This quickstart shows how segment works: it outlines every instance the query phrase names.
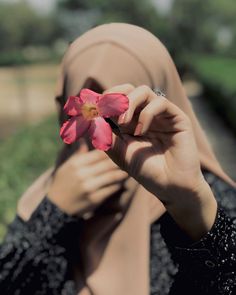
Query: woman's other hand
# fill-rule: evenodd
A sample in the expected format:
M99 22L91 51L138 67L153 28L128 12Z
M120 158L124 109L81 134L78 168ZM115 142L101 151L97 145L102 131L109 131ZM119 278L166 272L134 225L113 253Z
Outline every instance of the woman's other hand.
M128 174L120 169L104 152L98 150L88 151L86 144L83 144L81 148L64 163L59 167L56 173L48 192L48 198L62 210L68 214L73 215L81 215L90 212L100 204L107 198L120 189L124 181L128 176Z
M216 202L209 186L205 181L201 172L200 162L198 153L190 120L185 113L163 96L157 96L148 86L141 86L136 88L125 85L120 85L106 91L106 93L119 92L127 94L129 98L129 109L118 120L121 130L122 136L113 135L113 147L107 153L122 169L126 171L147 189L161 200L171 215L182 228L188 232L191 237L197 239L209 230L213 224L216 214Z

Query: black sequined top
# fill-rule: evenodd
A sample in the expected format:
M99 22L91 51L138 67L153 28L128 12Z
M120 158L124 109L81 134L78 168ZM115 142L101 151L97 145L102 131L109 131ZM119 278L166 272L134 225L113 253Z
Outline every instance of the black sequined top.
M218 295L231 295L236 294L236 190L211 173L205 172L205 178L211 186L218 203L218 210L215 222L211 230L199 241L194 243L183 233L167 212L151 226L150 275L150 295L174 295L178 294L185 295ZM47 294L54 295L73 295L77 293L72 273L76 248L75 237L79 236L81 221L74 217L70 217L61 211L45 197L28 222L24 222L18 215L9 227L6 237L0 248L0 294L8 295L12 294L17 295L37 294L43 295Z

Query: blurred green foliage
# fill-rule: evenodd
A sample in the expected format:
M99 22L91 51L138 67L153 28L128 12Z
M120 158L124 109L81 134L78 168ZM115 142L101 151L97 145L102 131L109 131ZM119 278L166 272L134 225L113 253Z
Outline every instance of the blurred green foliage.
M154 6L151 1L139 1L138 6L136 0L122 0L118 1L114 0L93 0L89 1L75 0L61 0L57 6L62 9L66 9L71 11L78 10L98 10L101 12L100 16L99 23L103 23L108 21L122 21L141 25L145 27L150 26L155 20L153 19L157 18L157 13Z
M152 32L161 39L170 51L179 67L183 67L183 60L182 56L188 53L206 53L222 54L235 57L236 53L236 4L235 0L174 0L171 8L167 14L161 13L153 0L141 0L137 2L136 0L92 0L88 1L78 0L59 0L55 10L49 14L39 14L29 6L26 1L22 0L14 3L0 2L0 52L2 57L0 57L0 64L7 64L31 62L35 62L38 58L33 58L21 51L26 47L31 46L46 46L53 54L44 54L45 61L46 60L62 54L63 50L57 51L58 47L58 40L63 40L67 43L71 41L85 31L98 24L110 22L126 22L142 26ZM43 59L39 52L39 60Z
M1 50L6 50L12 48L19 47L23 47L29 45L35 44L36 45L48 43L50 46L52 41L56 36L56 30L55 25L52 24L54 20L50 17L43 16L39 15L28 5L24 2L9 3L3 2L1 5L0 13L1 25L0 30L1 46Z
M168 14L162 14L154 3L159 1L144 0L138 2L134 0L93 0L89 1L77 0L59 0L58 11L71 12L73 16L76 16L75 12L83 11L85 13L92 10L98 12L95 22L91 21L91 25L115 21L122 21L139 25L151 31L165 43L172 54L182 61L181 55L194 52L208 53L211 52L230 55L235 55L236 37L236 5L235 0L207 0L175 0Z
M236 73L236 59L216 56L209 56L205 55L201 56L197 55L198 56L191 57L191 62L193 66L193 70L197 78L203 86L204 92L204 96L209 104L219 113L221 117L225 119L229 126L234 132L236 135L236 85L235 81Z
M61 141L58 136L59 132L57 121L57 119L53 116L39 124L34 126L24 128L13 136L1 143L0 148L0 189L1 193L0 202L0 238L2 238L7 224L12 220L15 214L17 201L21 195L33 181L35 179L45 170L54 164L56 155L61 145Z
M72 40L78 36L78 33L82 33L92 27L100 24L112 22L125 22L135 24L143 27L149 30L161 38L165 43L165 37L168 37L168 24L159 13L151 0L142 0L138 2L135 0L93 0L89 1L77 0L59 0L57 10L61 17L61 22L63 23L63 27L66 28L64 38ZM71 15L71 19L78 17L78 26L77 30L72 30L69 23L63 20L65 15ZM82 17L82 14L87 16L85 21ZM82 27L84 31L80 31ZM73 20L70 21L74 24Z
M25 1L22 1L14 3L0 2L0 9L0 64L5 65L24 64L26 63L44 60L52 60L57 53L53 48L55 41L61 36L61 28L57 18L53 15L43 15L37 14ZM32 56L23 50L29 46L32 48L34 46L36 51L38 50L38 54L32 60ZM48 49L44 48L44 55L42 59L42 50L36 49L40 46L46 46Z
M191 56L191 62L194 66L195 70L200 77L201 75L201 79L208 81L217 85L223 84L227 95L236 95L236 85L235 81L236 73L236 58L230 58L222 57L211 55L204 55L200 56L199 55L195 56Z
M236 47L236 4L235 0L207 0L209 1L201 0L175 0L168 18L171 23L171 33L173 36L174 44L169 46L177 48L175 51L178 56L187 53L185 52L194 53L208 53L226 54L229 56L236 56L235 45Z

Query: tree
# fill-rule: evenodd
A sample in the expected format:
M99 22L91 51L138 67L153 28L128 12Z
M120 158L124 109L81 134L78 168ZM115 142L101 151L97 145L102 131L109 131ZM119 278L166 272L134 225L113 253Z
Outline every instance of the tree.
M171 25L173 38L175 38L175 45L179 53L193 52L212 53L220 52L219 41L219 34L220 30L230 28L235 39L236 19L235 20L236 6L235 0L230 0L226 1L222 0L175 0L169 18ZM231 53L230 46L227 53ZM232 44L235 43L232 38Z
M137 2L136 0L93 0L89 1L77 0L61 0L58 5L58 9L62 15L61 19L63 19L63 12L70 13L76 18L76 14L81 17L81 22L83 22L82 15L88 15L87 19L92 18L88 22L88 26L85 28L86 30L90 28L95 25L110 22L125 22L134 24L139 25L149 30L155 34L157 32L157 28L165 28L159 24L161 24L160 17L157 12L153 4L150 0L141 0ZM72 39L78 36L76 35L70 35L71 40ZM162 35L158 31L158 36ZM76 32L80 31L79 27ZM92 10L94 14L90 13Z
M1 3L0 6L0 51L14 50L23 48L24 46L33 45L48 45L52 44L55 39L58 35L57 25L55 18L47 16L43 16L37 15L35 11L25 2L18 2L16 3Z

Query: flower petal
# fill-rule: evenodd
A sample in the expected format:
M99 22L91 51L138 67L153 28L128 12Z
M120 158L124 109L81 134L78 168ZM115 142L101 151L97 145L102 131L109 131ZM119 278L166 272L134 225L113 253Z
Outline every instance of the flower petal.
M79 97L74 96L70 96L67 101L64 107L64 111L70 116L76 116L80 114L80 105L81 105Z
M96 105L101 96L101 94L99 94L89 89L85 88L80 91L80 98L82 103L91 103Z
M127 110L129 105L129 101L127 96L123 94L119 93L109 93L111 94L106 94L101 97L98 103L99 112L100 116L105 117L119 116Z
M112 141L112 131L110 126L102 117L98 117L94 119L93 119L91 123L91 125L89 129L89 133L91 137L93 146L98 149L105 151L106 151L111 147Z
M83 118L83 116L75 116L70 119L63 124L60 130L60 135L63 140L65 143L70 144L74 142L82 136L88 129L90 125L91 121L88 121Z

